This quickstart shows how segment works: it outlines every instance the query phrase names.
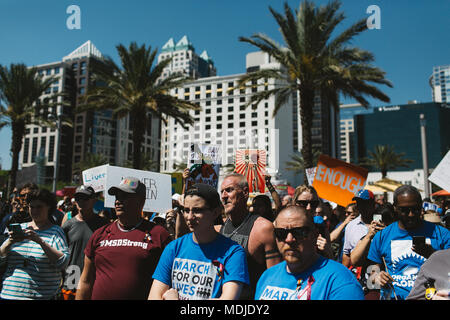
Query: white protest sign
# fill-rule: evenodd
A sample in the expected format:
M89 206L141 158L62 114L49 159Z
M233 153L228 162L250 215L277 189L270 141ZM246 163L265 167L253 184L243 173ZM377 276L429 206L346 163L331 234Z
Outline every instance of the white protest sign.
M445 190L450 192L450 151L448 151L444 158L441 161L429 177L428 180Z
M317 167L313 167L311 168L307 168L305 169L307 177L308 183L311 187L313 185L314 179L316 172Z
M201 183L208 184L216 188L217 188L219 176L221 160L221 149L220 145L192 143L191 146L191 150L189 154L187 166L190 170L190 176L187 180L187 188L196 183Z
M157 212L164 215L166 211L172 208L172 199L171 201L172 192L171 175L163 174L153 172L120 167L114 166L107 166L107 175L105 193L105 207L110 208L114 208L115 196L109 195L107 191L114 186L118 186L124 177L134 177L139 179L146 187L146 200L143 211L150 212Z
M101 165L103 166L99 166L95 167L82 171L83 183L85 185L91 186L95 191L96 192L100 192L105 190L106 182L106 175L107 167L110 165Z

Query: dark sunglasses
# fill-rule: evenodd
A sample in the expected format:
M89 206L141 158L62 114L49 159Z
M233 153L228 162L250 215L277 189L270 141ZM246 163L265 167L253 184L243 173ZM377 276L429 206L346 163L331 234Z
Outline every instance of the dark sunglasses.
M75 196L74 198L76 202L82 201L86 201L90 199L90 197L88 196Z
M308 204L314 209L315 207L316 209L319 204L319 201L317 200L296 200L295 202L297 206L298 206L302 207L307 208Z
M397 206L396 208L403 214L407 215L408 214L411 212L413 212L413 214L417 214L416 215L420 213L422 209L420 206L412 207L403 207Z
M294 238L298 241L303 240L307 238L311 231L312 230L308 227L298 227L289 229L281 228L274 228L275 237L276 237L278 241L285 241L285 240L290 232Z

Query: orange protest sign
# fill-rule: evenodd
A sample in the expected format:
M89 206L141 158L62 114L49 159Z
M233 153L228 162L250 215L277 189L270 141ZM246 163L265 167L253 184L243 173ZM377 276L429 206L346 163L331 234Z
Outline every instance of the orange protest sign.
M368 174L368 170L340 160L332 158L326 155L321 155L318 162L316 172L314 179L313 186L316 190L320 198L337 203L338 205L345 206L352 202L354 195L358 190L363 188Z

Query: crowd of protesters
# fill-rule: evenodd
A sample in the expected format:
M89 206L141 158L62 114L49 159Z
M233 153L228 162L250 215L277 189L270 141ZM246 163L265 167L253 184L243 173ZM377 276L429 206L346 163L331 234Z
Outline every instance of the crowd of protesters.
M350 203L343 207L320 198L313 186L302 185L297 187L293 195L279 195L267 175L265 180L268 192L251 198L246 178L238 173L227 174L217 189L205 184L197 183L172 196L172 209L164 213L143 212L147 188L135 177L124 177L120 184L104 191L115 198L115 208L95 213L94 206L100 196L91 186L79 185L74 194L58 201L54 194L30 182L14 190L8 201L3 201L0 213L0 299L65 300L127 300L203 300L207 299L244 300L308 300L449 299L450 279L450 199L433 199L439 207L438 212L425 211L423 202L432 203L432 199L424 199L415 187L404 185L395 190L392 203L366 189L358 190ZM187 169L183 175L185 182L190 173Z

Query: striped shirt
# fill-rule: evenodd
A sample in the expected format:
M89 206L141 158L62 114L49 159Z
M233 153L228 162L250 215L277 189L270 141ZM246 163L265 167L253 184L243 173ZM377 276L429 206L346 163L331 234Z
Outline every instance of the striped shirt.
M63 256L52 264L39 244L33 241L27 239L13 244L7 258L7 269L3 276L3 287L0 296L3 299L16 299L20 300L43 299L47 300L53 298L59 291L62 278L62 272L69 260L69 251L65 235L61 227L53 225L49 228L42 231L37 230L36 233L49 245L63 253ZM21 224L23 229L28 228L28 223Z

